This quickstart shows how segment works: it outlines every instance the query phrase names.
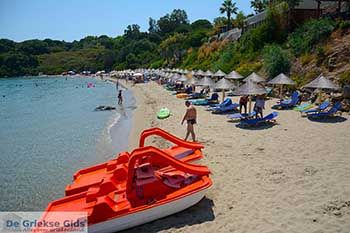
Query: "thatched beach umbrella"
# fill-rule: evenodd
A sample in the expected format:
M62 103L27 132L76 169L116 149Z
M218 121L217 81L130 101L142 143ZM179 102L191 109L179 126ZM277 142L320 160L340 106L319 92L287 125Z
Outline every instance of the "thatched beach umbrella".
M280 87L280 97L282 97L283 87L283 85L296 85L296 83L291 79L284 74L282 73L280 74L268 82L268 84L277 85L281 86Z
M235 94L240 95L248 95L249 97L249 113L251 113L251 96L253 95L257 95L266 94L267 92L265 88L260 86L252 81L250 80L247 81L247 82L234 91Z
M304 86L304 88L324 89L326 89L335 90L340 88L339 86L328 79L321 74L319 77L309 83Z
M226 75L223 71L219 70L212 76L216 77L220 77L219 78L227 76Z
M321 74L319 77L307 84L302 88L311 88L320 90L318 94L320 98L322 95L322 89L335 90L339 89L340 88L339 86L328 79Z
M203 74L206 76L210 76L210 77L214 75L213 72L212 72L209 70L208 70Z
M248 76L248 77L243 80L245 82L249 81L248 80L252 81L256 83L263 82L267 81L254 72L253 73Z
M184 74L182 74L179 79L175 80L180 82L184 82L188 81L188 79Z
M187 80L187 84L193 85L197 85L197 84L199 81L197 78L193 77Z
M232 83L232 82L227 79L224 78L215 83L215 85L214 87L217 89L221 89L222 90L223 102L225 98L225 90L229 90L236 87L237 86Z
M199 86L205 86L212 87L216 84L215 83L212 79L208 77L204 77L203 79L199 81L196 85Z
M242 75L237 72L233 70L233 71L226 75L226 78L229 79L235 80L239 80L244 78Z
M205 74L202 70L198 70L196 73L197 76L205 76Z
M181 78L182 77L178 74L177 73L173 74L170 78L172 82L174 82Z

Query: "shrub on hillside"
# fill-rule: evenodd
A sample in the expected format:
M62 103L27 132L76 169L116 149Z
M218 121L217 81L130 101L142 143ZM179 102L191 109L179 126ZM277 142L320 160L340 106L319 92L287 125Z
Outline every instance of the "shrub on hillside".
M288 55L280 46L276 45L270 45L265 47L263 53L264 63L264 67L266 71L267 71L270 78L272 78L280 74L281 73L289 73L291 66L291 64L290 59Z
M339 82L342 86L346 85L350 85L350 71L345 71L345 72L341 74L339 78Z
M262 64L260 62L256 62L254 63L244 63L238 66L236 70L239 73L245 77L246 77L252 73L253 72L257 72L262 68Z
M300 27L293 33L288 37L288 44L291 48L293 52L296 56L309 52L313 49L314 45L320 42L328 37L335 28L335 22L329 19L321 19L319 20L312 20L306 23Z

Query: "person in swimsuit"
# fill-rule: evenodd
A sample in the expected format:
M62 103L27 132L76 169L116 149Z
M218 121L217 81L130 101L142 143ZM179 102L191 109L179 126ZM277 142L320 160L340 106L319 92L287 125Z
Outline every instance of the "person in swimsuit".
M188 101L186 101L185 104L187 108L186 112L181 123L182 125L186 119L187 123L187 131L186 136L184 140L185 140L185 142L191 133L192 139L193 141L197 141L195 140L194 125L195 123L196 125L197 113L195 107Z
M122 90L119 90L118 99L118 104L121 105L123 103Z

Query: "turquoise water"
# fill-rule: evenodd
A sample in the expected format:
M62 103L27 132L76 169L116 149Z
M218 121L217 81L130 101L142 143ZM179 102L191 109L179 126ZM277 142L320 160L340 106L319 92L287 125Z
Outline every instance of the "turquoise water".
M109 105L116 106L116 88L114 84L89 78L83 78L77 77L73 78L55 77L45 78L28 77L22 78L0 79L0 211L27 211L42 210L46 207L47 203L64 195L65 186L72 180L72 176L76 170L111 158L120 150L125 150L127 142L123 134L120 145L125 148L119 148L116 144L112 143L110 133L111 125L117 122L116 119L125 117L125 109L119 108L115 111L106 111L94 112L95 107L99 105ZM124 94L127 101L132 98L131 93L127 90ZM94 83L94 88L87 88L87 83Z

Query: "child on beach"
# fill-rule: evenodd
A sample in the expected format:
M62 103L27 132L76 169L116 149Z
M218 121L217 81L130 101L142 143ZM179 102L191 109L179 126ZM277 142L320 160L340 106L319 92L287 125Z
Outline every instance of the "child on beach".
M194 123L195 124L196 124L197 114L195 107L188 101L186 101L185 104L187 108L186 112L181 123L183 126L183 124L186 119L187 123L187 131L186 136L184 140L186 141L189 136L190 133L192 137L192 139L195 143Z
M121 105L123 103L122 90L119 90L118 99L118 104Z

